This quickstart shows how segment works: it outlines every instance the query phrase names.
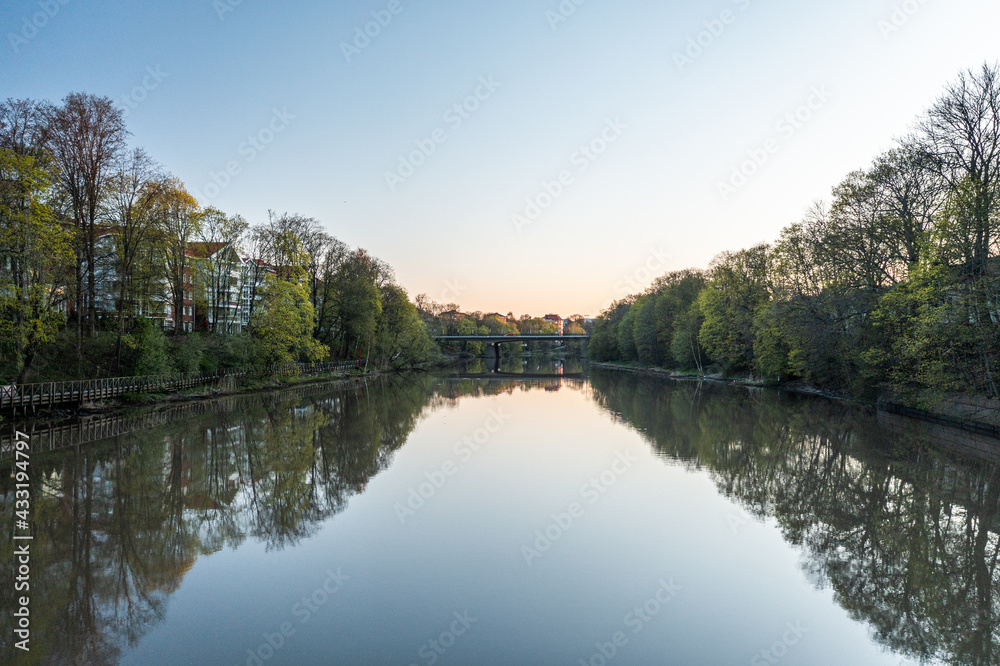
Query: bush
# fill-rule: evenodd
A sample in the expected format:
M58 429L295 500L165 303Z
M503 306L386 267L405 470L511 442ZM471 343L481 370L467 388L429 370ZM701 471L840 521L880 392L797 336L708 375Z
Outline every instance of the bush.
M143 318L137 321L131 333L125 335L122 339L122 369L128 374L140 376L147 375L167 374L172 370L167 350L167 341L163 332L148 319Z
M174 371L180 373L188 373L200 371L205 345L198 333L188 335L171 337L171 345L170 354Z

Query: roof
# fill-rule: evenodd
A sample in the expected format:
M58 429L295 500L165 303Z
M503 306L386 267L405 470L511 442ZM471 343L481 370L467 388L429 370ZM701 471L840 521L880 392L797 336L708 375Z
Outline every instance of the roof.
M187 243L186 256L197 258L210 258L229 246L229 243L217 242L212 243L194 242Z

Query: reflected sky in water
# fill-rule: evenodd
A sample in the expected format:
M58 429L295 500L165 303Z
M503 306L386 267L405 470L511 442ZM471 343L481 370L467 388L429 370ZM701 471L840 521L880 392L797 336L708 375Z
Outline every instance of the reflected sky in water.
M252 664L802 664L997 663L997 512L1000 490L995 463L936 446L941 429L816 399L596 370L585 380L582 366L517 362L491 374L489 366L468 368L458 377L417 376L231 398L179 410L166 420L139 412L120 436L66 451L34 455L36 556L33 566L33 652L24 660L5 635L0 641L3 663ZM12 521L12 482L3 472L4 520ZM13 602L9 586L0 593L4 623L8 627ZM4 542L3 571L9 581L12 546Z

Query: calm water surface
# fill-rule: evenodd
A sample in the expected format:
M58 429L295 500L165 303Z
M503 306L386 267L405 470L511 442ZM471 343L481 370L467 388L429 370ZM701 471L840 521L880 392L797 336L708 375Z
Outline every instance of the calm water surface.
M417 664L592 664L996 664L998 657L998 518L1000 467L986 455L961 450L991 442L960 434L959 449L943 447L943 429L787 394L594 370L585 379L578 364L511 366L502 374L437 376L372 380L349 388L325 386L179 406L118 421L120 435L66 451L35 454L31 653L14 651L9 629L14 600L9 582L0 593L2 663L103 664ZM14 518L10 460L1 463L5 536ZM12 543L2 544L4 581L12 581Z

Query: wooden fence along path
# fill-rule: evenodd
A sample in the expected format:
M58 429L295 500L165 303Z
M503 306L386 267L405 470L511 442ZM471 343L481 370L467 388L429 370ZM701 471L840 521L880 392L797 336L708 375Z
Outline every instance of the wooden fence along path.
M261 369L248 368L169 375L113 378L88 380L48 382L19 385L0 386L0 412L25 413L43 408L89 403L116 398L128 393L140 394L172 391L217 383L229 378L249 376L279 376L321 374L338 370L359 368L360 361L336 363L310 364L283 364Z

